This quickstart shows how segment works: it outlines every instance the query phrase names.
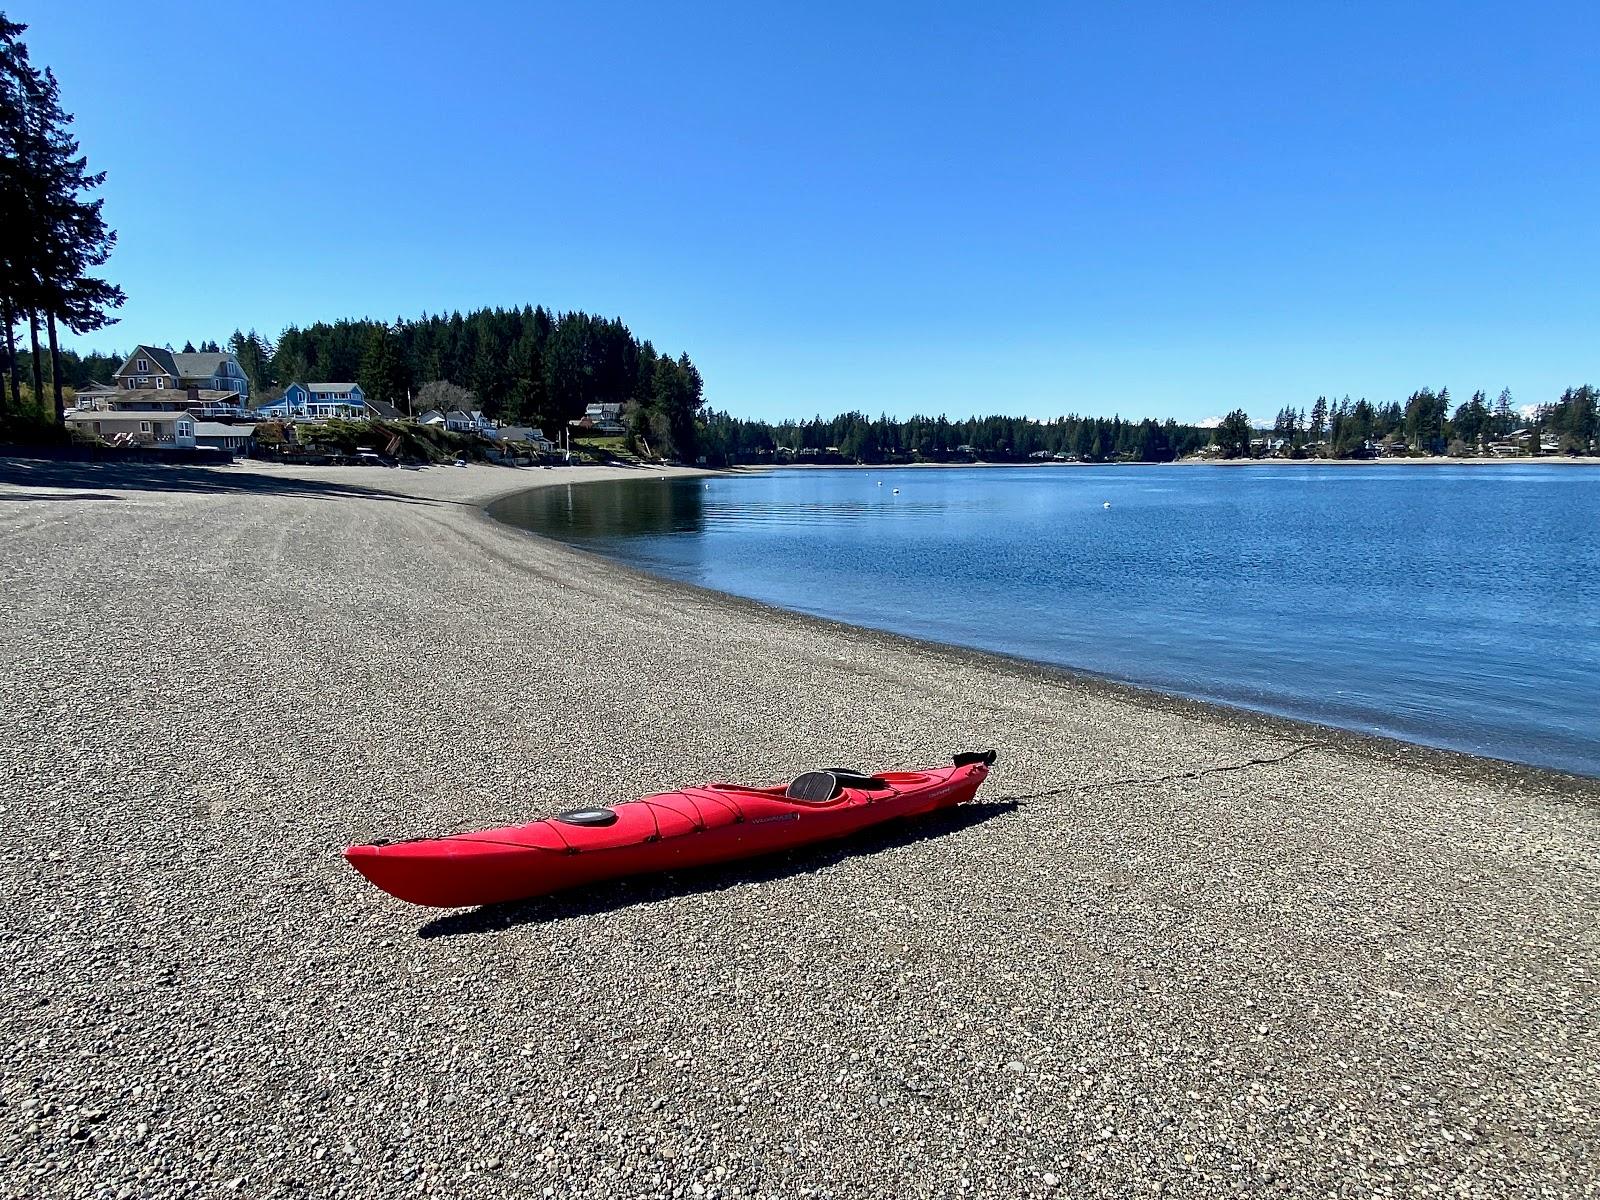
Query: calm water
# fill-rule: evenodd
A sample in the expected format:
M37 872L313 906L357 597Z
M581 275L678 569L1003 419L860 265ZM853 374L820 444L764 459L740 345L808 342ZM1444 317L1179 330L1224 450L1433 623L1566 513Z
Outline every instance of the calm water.
M1544 466L1274 467L1177 467L794 471L702 480L647 478L533 491L496 506L501 518L665 575L806 613L1080 669L1181 694L1499 757L1600 775L1600 469Z

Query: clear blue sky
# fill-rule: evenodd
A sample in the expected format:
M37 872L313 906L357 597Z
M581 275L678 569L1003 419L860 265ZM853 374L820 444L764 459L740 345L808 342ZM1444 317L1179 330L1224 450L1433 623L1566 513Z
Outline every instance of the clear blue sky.
M109 172L105 209L122 240L107 270L130 294L120 326L77 343L112 349L352 316L394 316L530 302L620 316L664 350L687 350L703 370L711 403L744 416L991 411L1212 417L1239 404L1259 418L1324 393L1399 399L1421 385L1512 390L1526 404L1600 377L1600 117L1591 58L1600 38L1600 4L1586 3L852 5L409 3L0 0L29 30L35 60L54 65L92 164Z

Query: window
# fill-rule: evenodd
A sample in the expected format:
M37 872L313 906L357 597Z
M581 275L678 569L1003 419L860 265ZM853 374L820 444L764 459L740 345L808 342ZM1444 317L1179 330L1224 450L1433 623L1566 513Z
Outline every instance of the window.
M141 421L140 426L140 433L149 433L151 430L151 424L147 421Z
M177 434L181 437L187 437L192 435L193 431L191 425L186 422L179 422L177 425Z
M155 386L157 390L163 390L165 387L165 379L161 376L157 376L155 380Z
M136 370L141 374L149 371L149 363L147 359L143 358L136 359Z

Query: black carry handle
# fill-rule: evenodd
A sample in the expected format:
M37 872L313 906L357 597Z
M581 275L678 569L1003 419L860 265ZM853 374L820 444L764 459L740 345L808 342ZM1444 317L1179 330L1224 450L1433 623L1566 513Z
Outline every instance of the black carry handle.
M997 758L997 751L991 750L958 753L953 756L954 766L959 767L977 764L989 766L994 764Z

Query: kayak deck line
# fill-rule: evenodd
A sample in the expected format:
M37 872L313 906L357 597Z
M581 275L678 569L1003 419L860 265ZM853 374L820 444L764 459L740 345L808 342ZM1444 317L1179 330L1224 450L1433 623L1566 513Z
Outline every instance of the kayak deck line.
M917 815L973 799L995 757L992 752L954 757L952 766L916 771L887 771L872 775L842 768L804 773L785 786L761 787L718 782L646 795L605 808L578 809L526 825L347 847L343 856L366 878L395 897L415 903L451 907L485 904L527 897L609 879L746 858L851 835L882 821Z

